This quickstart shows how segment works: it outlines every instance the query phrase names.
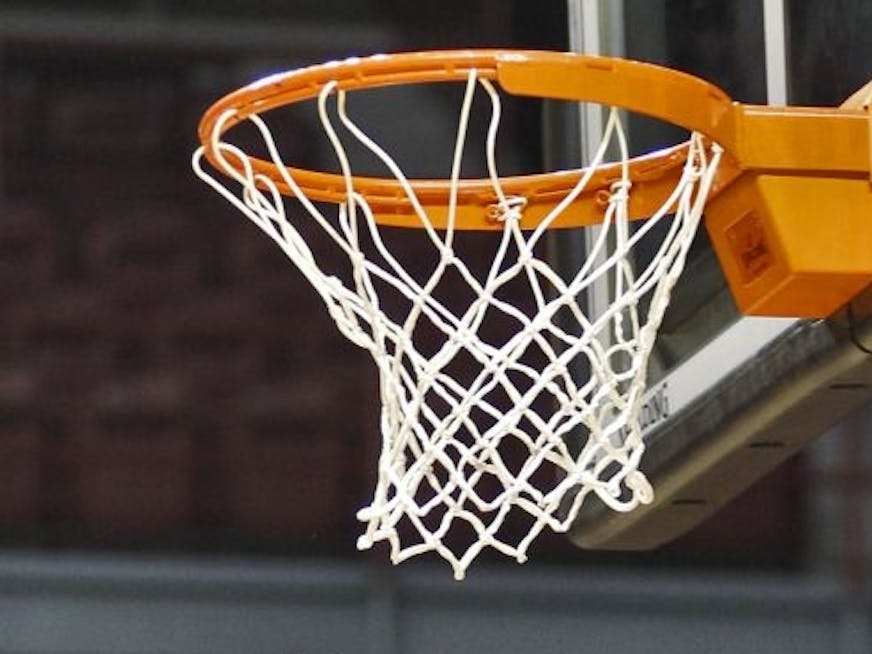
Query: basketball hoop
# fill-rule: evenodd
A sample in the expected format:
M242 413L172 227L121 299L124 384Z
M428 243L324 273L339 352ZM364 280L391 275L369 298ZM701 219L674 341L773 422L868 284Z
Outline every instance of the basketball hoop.
M434 550L451 564L457 579L487 546L523 562L530 545L544 528L566 532L589 496L620 512L652 501L652 488L639 466L644 450L639 419L649 359L660 324L709 197L735 184L754 157L741 157L744 113L720 89L689 75L638 62L557 53L460 50L350 59L269 77L224 98L207 111L198 129L202 145L192 157L195 173L264 231L285 253L317 291L342 334L371 354L380 373L382 447L373 501L357 515L365 525L359 548L387 540L394 563ZM444 180L410 179L391 156L352 117L350 96L355 90L410 82L453 82L465 85L453 152ZM501 111L500 87L506 93L600 103L609 111L600 143L588 168L527 176L501 177L496 160L496 140ZM263 115L270 109L315 99L320 121L339 164L336 174L288 167ZM687 143L640 158L630 158L619 109L635 111L680 125L692 132ZM571 279L563 279L539 253L546 230L600 224L591 255ZM464 179L462 162L476 88L484 91L490 108L490 125L483 143L488 174L482 179ZM435 256L432 267L415 275L388 247L385 236L394 227L416 228ZM475 271L456 252L468 229L493 232L493 259L486 272ZM308 242L313 224L324 239L347 258L350 274L325 269ZM256 159L224 138L242 120L253 124L269 157ZM355 176L347 145L348 138L374 155L387 173L383 178ZM583 302L585 290L607 279L611 304L596 315ZM460 308L443 296L449 278L473 298ZM508 302L503 290L521 284L531 301L523 306ZM493 321L513 325L513 334L499 341L489 337ZM637 271L637 249L644 240L653 254ZM441 337L436 347L419 341L423 326ZM399 299L403 312L388 309L387 295ZM204 168L204 159L223 175L220 179ZM458 544L452 534L465 532L467 541Z

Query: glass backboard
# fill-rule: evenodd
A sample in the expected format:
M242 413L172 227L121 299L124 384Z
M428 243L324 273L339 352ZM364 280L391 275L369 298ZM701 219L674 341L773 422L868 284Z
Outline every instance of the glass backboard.
M707 236L701 229L662 326L649 371L649 389L642 415L647 451L642 467L655 486L656 502L627 514L617 514L595 505L579 518L570 537L582 547L610 549L648 549L667 542L690 530L846 414L869 401L868 387L872 382L872 359L861 345L863 310L854 307L849 328L844 315L823 321L743 317L736 308ZM575 51L655 62L694 74L721 86L732 98L745 103L838 105L872 76L867 64L870 47L864 36L872 24L872 7L860 0L820 3L744 0L729 2L676 2L668 0L625 0L621 1L569 0L570 43ZM682 136L670 127L630 117L630 144L637 155L675 143ZM564 122L562 134L577 134L583 163L599 129L597 110L583 107ZM551 253L569 271L586 245L584 235L555 235ZM604 290L589 292L588 304L595 307Z

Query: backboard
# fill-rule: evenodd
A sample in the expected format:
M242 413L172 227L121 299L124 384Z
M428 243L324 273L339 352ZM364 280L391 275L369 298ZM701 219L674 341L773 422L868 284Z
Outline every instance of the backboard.
M823 321L742 317L734 304L706 233L699 234L662 326L649 372L649 388L642 415L647 452L642 467L655 486L655 502L628 513L613 513L594 503L576 521L569 537L581 547L603 549L645 549L657 547L687 532L844 416L870 401L872 358L863 343L870 343L869 301L859 298L853 307ZM570 44L575 51L650 61L685 70L716 83L741 102L837 105L867 81L869 46L862 35L872 24L872 9L861 0L820 3L762 0L714 3L655 0L569 0ZM550 157L585 160L600 128L598 114L582 106L577 114L556 118ZM675 142L677 136L662 126L631 120L630 142L638 154ZM552 256L569 271L575 268L590 236L557 234L552 237ZM595 307L605 293L594 287L586 300ZM582 145L577 153L564 150L574 134Z

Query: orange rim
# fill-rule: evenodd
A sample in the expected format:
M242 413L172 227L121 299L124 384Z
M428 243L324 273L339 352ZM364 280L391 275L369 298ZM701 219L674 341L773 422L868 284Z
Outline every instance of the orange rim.
M855 137L867 139L868 119L863 111L760 107L735 103L719 88L694 76L659 66L627 60L565 53L497 50L461 50L382 55L316 65L268 77L224 97L206 111L198 127L207 160L220 169L212 140L253 114L261 114L275 108L316 98L329 81L346 91L409 83L465 81L473 68L479 77L495 81L509 94L589 102L619 107L700 132L722 146L728 155L721 164L712 195L732 184L743 170L832 171L869 171L868 152L858 154ZM686 143L630 160L630 177L634 185L629 209L632 218L648 217L662 206L677 183L688 151ZM525 224L536 225L576 184L582 171L572 170L501 178L505 195L526 197ZM394 178L353 177L354 189L366 198L380 223L420 228L421 224L399 182ZM593 224L602 218L602 194L620 174L620 164L600 166L580 199L551 225L556 228ZM489 179L474 179L460 181L455 226L459 229L500 229L500 225L487 220L487 207L496 202ZM345 180L341 175L290 167L286 170L311 200L337 203L345 201ZM435 227L444 226L450 189L449 180L416 179L409 182ZM292 195L275 163L249 156L253 170L271 179L282 193ZM832 148L828 130L835 130L848 146ZM814 134L808 148L796 146ZM228 162L241 171L241 162Z

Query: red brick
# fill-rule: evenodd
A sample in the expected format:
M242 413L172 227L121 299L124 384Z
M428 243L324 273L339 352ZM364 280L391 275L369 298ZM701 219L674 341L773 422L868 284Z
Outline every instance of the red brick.
M158 83L140 83L116 81L108 84L69 84L54 89L49 98L47 122L47 139L52 149L74 153L78 156L111 154L117 157L160 156L171 127L173 104L172 87Z
M36 292L45 288L52 280L56 252L55 233L50 224L43 208L35 204L26 204L6 202L0 206L3 228L0 232L0 276L4 281L4 286L19 294L25 291Z
M184 527L190 516L192 500L193 443L185 415L187 400L183 386L171 376L152 375L136 379L106 384L93 399L87 422L88 428L70 440L68 456L72 486L70 517L111 537L122 539L146 537L173 532Z
M106 215L92 223L87 240L88 271L100 285L135 293L151 290L157 293L166 292L172 293L174 288L191 287L196 283L200 267L200 255L197 238L197 226L185 212L172 205L142 203L133 208L125 207L122 215Z
M342 380L322 374L299 378L296 382L270 387L251 388L250 401L239 417L228 425L231 431L220 444L228 517L233 525L251 535L293 542L307 542L310 538L334 534L348 523L355 509L348 503L349 491L355 484L348 476L356 469L354 450L347 445L354 432L354 403L349 403Z
M257 324L261 316L245 297L212 292L208 294L202 294L179 306L167 316L162 331L161 348L167 364L172 364L187 381L192 394L192 401L210 411L243 393L259 371L261 343L258 336L261 327Z
M45 482L43 461L45 441L37 416L41 400L38 385L38 377L33 370L4 370L0 375L0 478L2 482L2 492L0 496L0 526L32 526L39 522L42 510L43 488Z

